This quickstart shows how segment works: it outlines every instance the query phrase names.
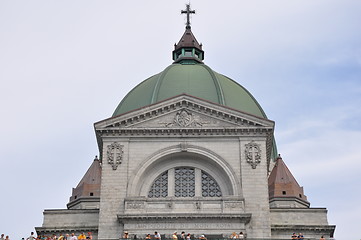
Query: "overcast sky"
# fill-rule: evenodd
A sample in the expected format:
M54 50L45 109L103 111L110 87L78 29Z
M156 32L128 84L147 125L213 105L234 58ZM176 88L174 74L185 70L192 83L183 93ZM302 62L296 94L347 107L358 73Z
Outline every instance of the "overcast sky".
M117 1L69 0L0 0L0 101L1 113L0 144L1 170L0 231L15 240L27 237L34 227L42 225L44 209L65 209L72 190L78 183L98 153L93 123L109 117L126 93L143 80L161 71L172 63L171 51L184 32L185 17L179 14L188 1L150 0ZM235 80L249 90L259 102L270 119L276 122L275 135L279 152L305 192L312 207L327 207L329 223L337 225L335 236L337 240L360 239L361 219L361 38L361 0L273 0L221 0L191 0L192 7L198 12L192 18L192 30L205 51L205 63L214 70Z

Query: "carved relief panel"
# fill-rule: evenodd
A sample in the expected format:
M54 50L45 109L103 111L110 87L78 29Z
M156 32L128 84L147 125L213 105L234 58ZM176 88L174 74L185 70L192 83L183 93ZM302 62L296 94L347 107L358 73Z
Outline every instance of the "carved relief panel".
M108 163L112 166L113 170L116 170L119 164L120 165L122 163L123 155L124 152L123 151L124 146L119 144L115 142L107 146L107 159Z
M256 169L257 165L261 162L261 152L260 145L256 143L253 141L251 141L251 142L245 145L245 153L246 161L251 165L253 169Z

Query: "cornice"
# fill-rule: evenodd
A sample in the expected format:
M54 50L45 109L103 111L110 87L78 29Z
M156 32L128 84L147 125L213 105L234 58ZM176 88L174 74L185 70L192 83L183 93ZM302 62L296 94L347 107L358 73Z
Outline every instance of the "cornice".
M177 220L204 219L216 219L220 220L227 219L238 219L242 221L243 222L248 223L251 219L252 214L248 213L240 214L196 214L192 213L186 214L180 214L162 213L158 213L156 214L141 214L143 215L137 214L118 214L118 218L119 222L123 223L129 221L144 221L167 220Z
M96 130L98 134L104 137L120 136L125 137L136 137L138 136L143 137L150 136L148 137L157 136L190 136L188 137L195 136L197 137L202 136L233 136L252 135L267 136L273 134L273 128L265 127L251 128L247 127L223 127L201 128L171 128L108 128Z
M83 202L88 202L86 203L93 202L100 202L100 197L92 197L88 196L86 197L82 196L78 198L71 201L67 204L67 208L70 209L70 208L75 206Z
M57 233L76 232L98 232L98 226L86 226L82 227L68 226L64 226L60 227L35 227L35 229L39 236L47 233Z
M303 231L301 232L310 231L317 231L321 232L325 231L334 232L336 225L295 225L289 224L291 225L271 225L271 229L274 230L283 230L291 232L293 232L295 228L296 229Z

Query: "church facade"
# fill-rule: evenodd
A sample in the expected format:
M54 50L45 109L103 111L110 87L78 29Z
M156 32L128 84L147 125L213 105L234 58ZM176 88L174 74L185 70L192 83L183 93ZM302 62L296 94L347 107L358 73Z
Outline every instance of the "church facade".
M188 18L185 32L173 51L173 63L163 71L143 81L126 95L116 109L112 117L94 124L99 150L99 154L73 192L66 209L45 210L43 226L35 228L39 235L92 232L95 239L107 240L120 238L125 230L132 237L144 238L146 234L157 231L166 237L170 237L173 232L188 232L197 237L204 234L209 238L227 237L233 232L244 232L248 238L263 239L289 239L293 232L301 232L308 238L318 239L321 235L332 236L336 227L328 224L326 208L311 208L303 191L277 152L274 137L274 122L268 119L262 108L251 94L243 87L231 79L214 71L203 63L204 51L192 33L189 21L189 14L194 13L187 4L186 14Z

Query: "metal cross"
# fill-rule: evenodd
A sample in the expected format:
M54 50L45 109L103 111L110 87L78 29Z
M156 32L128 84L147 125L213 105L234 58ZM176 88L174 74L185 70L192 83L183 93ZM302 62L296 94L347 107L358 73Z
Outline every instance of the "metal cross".
M187 19L186 28L189 29L191 28L190 23L190 14L195 14L195 10L191 10L190 8L190 4L186 4L186 10L181 10L181 14L187 14Z

